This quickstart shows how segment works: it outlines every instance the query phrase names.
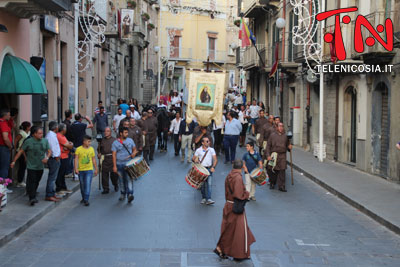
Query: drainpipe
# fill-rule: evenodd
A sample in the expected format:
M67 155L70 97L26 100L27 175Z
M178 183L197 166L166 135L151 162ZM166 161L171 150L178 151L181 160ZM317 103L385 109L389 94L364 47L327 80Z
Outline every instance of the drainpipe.
M334 160L338 160L338 132L339 114L339 89L340 91L339 84L339 80L337 77L336 82L336 102L335 121L335 151ZM341 5L341 0L338 0L338 4L337 8L339 9Z
M306 107L307 125L307 144L311 146L311 125L310 108L310 83L307 82L307 103Z
M324 133L324 124L323 126L324 120L324 75L322 66L323 64L321 60L320 77L320 97L319 120L319 162L323 162L324 158L323 155ZM320 43L324 44L324 41L323 31L325 27L325 20L321 21ZM321 12L325 12L325 7L326 3L325 0L322 0L322 5ZM325 45L322 45L321 50L322 56L324 53L324 46Z
M74 96L74 113L78 113L79 111L78 106L79 108L78 98L79 100L79 87L78 89L79 84L79 80L78 63L78 53L77 48L76 46L74 50L75 54L75 77ZM77 2L75 5L74 16L75 30L74 28L75 36L75 45L78 45L79 26L78 22L79 16L79 5Z

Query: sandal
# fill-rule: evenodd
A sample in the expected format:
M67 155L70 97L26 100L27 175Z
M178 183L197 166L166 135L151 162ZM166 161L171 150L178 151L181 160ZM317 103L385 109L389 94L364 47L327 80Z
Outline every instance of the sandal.
M217 250L219 249L215 248L213 252L217 255L222 259L227 259L228 257L221 252Z

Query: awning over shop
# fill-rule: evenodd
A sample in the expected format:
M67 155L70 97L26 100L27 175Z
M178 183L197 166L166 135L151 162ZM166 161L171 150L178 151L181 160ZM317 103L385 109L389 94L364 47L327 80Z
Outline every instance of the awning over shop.
M1 69L0 86L0 94L17 94L21 95L42 94L47 94L47 90L45 84L38 71L30 64L24 60L20 58L9 55L5 55Z

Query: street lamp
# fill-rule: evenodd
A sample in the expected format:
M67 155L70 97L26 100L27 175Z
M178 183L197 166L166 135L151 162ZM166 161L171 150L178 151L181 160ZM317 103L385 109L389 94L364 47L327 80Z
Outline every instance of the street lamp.
M161 81L160 82L161 77L161 73L160 68L161 62L160 58L161 56L160 47L155 45L154 50L157 55L158 59L158 70L157 87L157 96L156 105L158 100L159 102L160 97Z
M285 28L286 24L286 23L285 19L281 18L278 18L276 22L276 26L278 29L282 29Z

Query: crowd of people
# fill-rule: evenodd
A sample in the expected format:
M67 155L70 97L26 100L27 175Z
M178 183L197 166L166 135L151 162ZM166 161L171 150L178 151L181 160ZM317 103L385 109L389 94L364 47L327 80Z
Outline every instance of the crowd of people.
M48 131L45 137L42 128L25 121L21 123L19 131L13 141L12 134L16 113L13 118L7 109L0 110L0 177L7 177L9 172L18 162L17 186L25 187L30 206L38 203L37 189L46 165L49 171L47 178L45 200L57 202L65 195L71 193L64 180L68 177L80 182L82 205L89 206L90 193L92 178L101 173L102 194L108 194L110 190L110 180L115 192L120 192L119 200L131 203L134 199L134 183L124 167L131 160L140 155L151 166L155 156L156 144L160 153L168 151L169 138L173 143L174 154L182 162L201 164L210 174L201 187L201 204L210 205L216 203L212 198L212 180L220 155L225 164L232 164L233 169L226 179L225 184L226 205L224 209L223 228L228 228L227 233L232 230L227 221L232 216L234 199L250 200L255 201L256 184L250 175L255 168L265 169L270 179L270 189L274 189L277 183L279 191L286 192L285 184L286 152L292 148L280 118L270 115L265 111L263 103L255 100L246 104L246 96L234 91L228 91L220 124L213 121L208 126L198 125L195 118L187 119L182 104L182 95L176 92L167 96L161 95L157 105L140 106L135 100L126 101L122 99L118 100L117 112L110 121L103 104L100 100L92 117L74 114L69 110L65 110L65 119L61 124L54 121L48 122ZM235 256L235 250L230 243L234 235L223 234L215 251L221 258L230 255ZM98 142L97 153L92 146L92 137L87 134L87 129L93 129ZM236 147L246 147L247 152L243 155L237 156ZM253 237L244 220L237 224L248 231L249 237ZM249 256L249 248L246 253L239 253L239 258ZM237 215L234 220L243 220L243 215ZM241 174L243 170L245 174L244 183ZM255 241L250 238L248 245ZM23 183L26 171L26 184ZM254 137L246 139L248 135Z

